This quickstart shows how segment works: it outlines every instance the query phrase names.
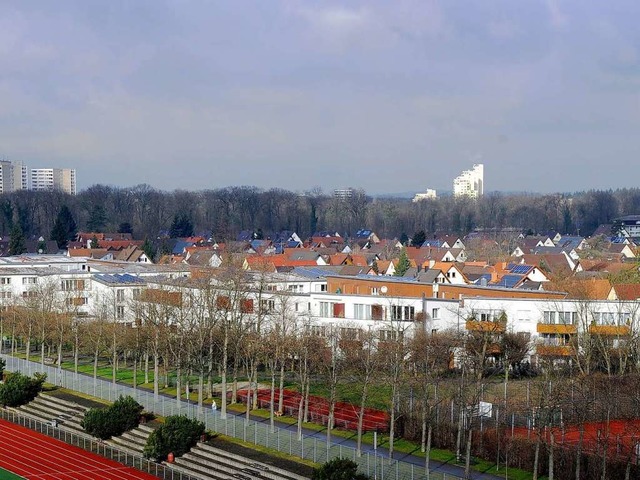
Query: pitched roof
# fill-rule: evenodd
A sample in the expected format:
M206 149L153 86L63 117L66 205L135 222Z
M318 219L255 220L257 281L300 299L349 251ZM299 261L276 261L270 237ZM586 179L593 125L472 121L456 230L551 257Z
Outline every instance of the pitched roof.
M618 284L613 286L616 295L619 300L636 300L640 299L640 284Z

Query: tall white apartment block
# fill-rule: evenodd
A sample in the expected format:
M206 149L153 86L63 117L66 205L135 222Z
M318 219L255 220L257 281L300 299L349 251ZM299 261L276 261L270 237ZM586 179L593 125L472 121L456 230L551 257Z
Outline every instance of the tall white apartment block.
M453 193L455 197L466 196L472 198L480 198L483 194L484 181L483 174L483 164L474 164L472 169L463 171L459 176L454 179L453 184Z
M20 190L28 190L28 170L26 166L20 163L13 163L9 161L3 160L0 163L0 193L9 193Z
M31 189L35 191L46 191L59 190L72 195L76 195L76 173L75 169L44 168L38 169L31 169Z

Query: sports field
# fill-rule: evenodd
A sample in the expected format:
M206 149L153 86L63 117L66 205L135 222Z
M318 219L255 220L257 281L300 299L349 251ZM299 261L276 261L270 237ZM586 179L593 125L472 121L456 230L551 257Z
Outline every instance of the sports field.
M0 480L23 480L24 478L10 472L1 468L0 469Z
M0 470L0 480L22 478L34 480L152 480L156 477L86 451L78 447L72 446L21 426L0 419L0 467L21 476L3 476L4 472Z

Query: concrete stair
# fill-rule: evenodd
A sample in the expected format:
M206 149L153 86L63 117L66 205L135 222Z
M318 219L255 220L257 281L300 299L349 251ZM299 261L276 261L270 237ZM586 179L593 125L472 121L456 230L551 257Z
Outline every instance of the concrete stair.
M141 424L136 428L124 433L120 436L112 438L106 441L106 443L120 449L124 449L132 453L142 456L144 448L150 435L154 429L145 424Z
M87 408L71 402L48 395L41 394L29 403L15 409L16 412L42 421L51 423L56 422L58 426L74 431L84 432L80 424L81 421Z
M207 455L207 457L224 464L228 466L232 466L243 472L251 471L259 473L259 478L265 478L275 480L308 480L308 478L271 465L268 465L212 446L205 443L198 443L198 445L191 451Z
M176 459L174 464L184 470L183 473L209 480L227 480L231 479L246 480L308 480L308 478L273 466L264 464L247 458L209 445L205 443L199 443L191 451Z

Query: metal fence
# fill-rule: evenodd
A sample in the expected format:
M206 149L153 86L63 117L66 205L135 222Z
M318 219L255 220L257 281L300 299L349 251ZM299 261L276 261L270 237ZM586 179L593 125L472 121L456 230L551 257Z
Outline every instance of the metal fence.
M48 382L76 391L109 401L115 401L121 396L131 396L147 410L161 416L182 415L202 421L207 429L240 439L246 442L269 448L321 464L327 461L338 457L351 459L358 464L361 472L380 480L421 480L426 478L423 459L420 464L390 458L380 452L364 451L360 457L352 446L335 443L327 444L325 436L303 435L299 439L297 432L288 429L276 427L272 430L268 423L229 414L226 419L221 418L220 412L183 400L179 400L128 386L58 368L6 355L0 355L6 362L6 369L30 375L36 372L46 373ZM431 471L430 480L452 480L463 477L449 473Z
M87 451L118 462L127 466L132 467L165 480L199 480L198 478L182 473L162 464L151 461L145 458L103 443L91 437L57 427L45 422L4 409L0 409L0 417L13 423L21 425L71 445L77 446Z

